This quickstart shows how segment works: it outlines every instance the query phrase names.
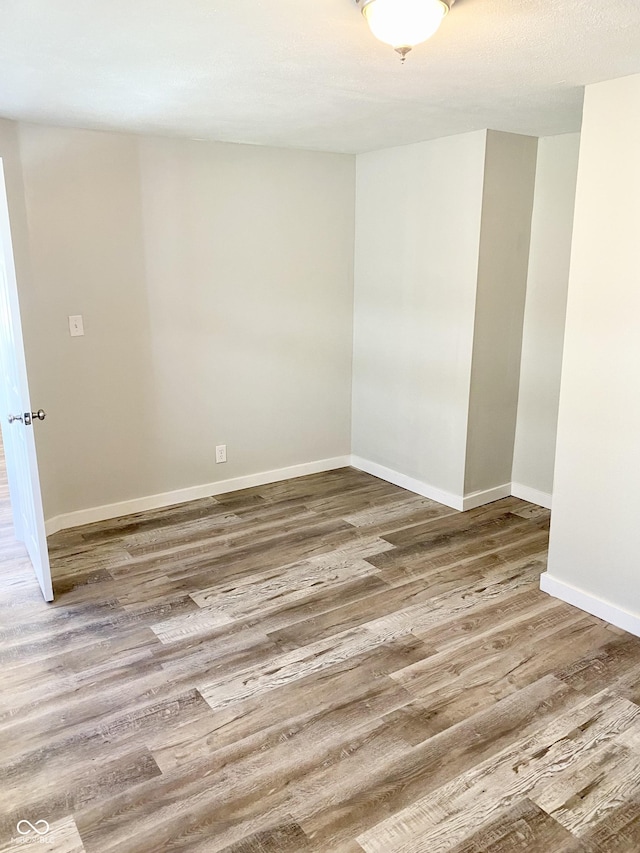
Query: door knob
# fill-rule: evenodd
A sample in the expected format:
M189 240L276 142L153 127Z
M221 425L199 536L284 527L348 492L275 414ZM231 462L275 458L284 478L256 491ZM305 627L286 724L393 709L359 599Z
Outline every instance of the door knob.
M33 420L38 420L42 421L46 418L46 414L44 410L40 409L36 412L25 412L23 416L9 415L8 420L10 424L11 424L17 421L24 423L26 425L31 425Z

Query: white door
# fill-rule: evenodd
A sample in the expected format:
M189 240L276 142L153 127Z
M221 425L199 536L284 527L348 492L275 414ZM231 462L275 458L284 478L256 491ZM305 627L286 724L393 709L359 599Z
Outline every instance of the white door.
M53 594L33 428L44 416L44 412L32 413L28 384L8 209L3 165L0 157L0 368L2 372L0 384L0 418L16 537L25 544L46 601L53 601Z

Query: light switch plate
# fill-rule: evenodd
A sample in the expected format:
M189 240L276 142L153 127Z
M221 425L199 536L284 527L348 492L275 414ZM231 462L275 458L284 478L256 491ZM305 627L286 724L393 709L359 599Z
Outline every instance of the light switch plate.
M69 328L70 336L83 336L84 334L83 319L82 315L71 315L68 317L69 323Z

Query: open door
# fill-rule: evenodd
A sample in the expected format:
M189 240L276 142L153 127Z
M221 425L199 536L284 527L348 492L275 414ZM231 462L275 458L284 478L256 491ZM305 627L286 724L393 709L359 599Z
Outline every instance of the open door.
M33 429L33 424L45 418L44 411L32 412L28 384L7 199L3 165L0 158L0 368L2 372L0 380L0 418L16 537L25 544L46 601L53 601L53 593Z

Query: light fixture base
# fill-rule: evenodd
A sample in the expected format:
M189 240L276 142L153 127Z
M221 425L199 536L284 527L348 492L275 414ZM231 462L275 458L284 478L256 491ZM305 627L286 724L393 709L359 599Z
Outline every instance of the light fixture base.
M356 5L362 10L372 2L375 0L355 0ZM449 12L454 4L455 4L456 0L440 0L447 8Z

